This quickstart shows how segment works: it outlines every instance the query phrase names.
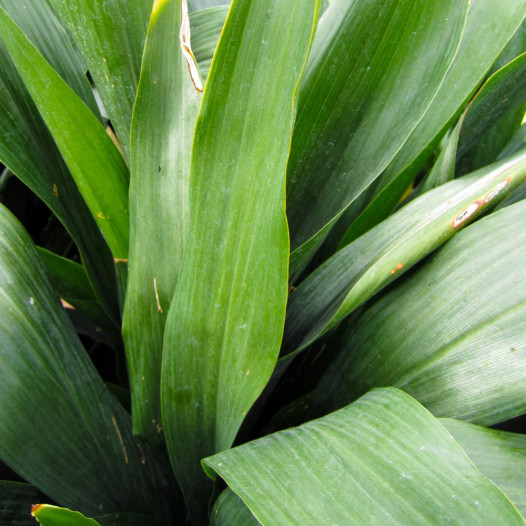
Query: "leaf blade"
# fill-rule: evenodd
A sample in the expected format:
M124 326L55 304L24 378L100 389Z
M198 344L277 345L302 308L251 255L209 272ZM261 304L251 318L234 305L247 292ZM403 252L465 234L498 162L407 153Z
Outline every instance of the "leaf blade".
M334 524L433 524L440 520L454 520L473 524L503 520L510 524L524 524L524 520L498 488L478 473L463 451L439 422L406 394L393 388L374 389L353 404L327 416L295 428L280 432L205 459L204 463L220 475L245 502L261 523L287 525L307 523Z
M171 459L179 481L198 517L206 506L206 480L198 461L209 452L229 447L246 413L270 376L279 350L287 291L288 234L284 209L284 175L289 146L295 84L303 66L318 7L317 1L303 0L290 6L273 0L266 3L233 2L213 61L196 126L192 160L191 185L191 226L182 268L166 326L162 374L162 398L163 418ZM270 90L268 86L269 75L279 75L280 83ZM293 46L289 44L288 23L297 29ZM190 444L185 436L194 436Z

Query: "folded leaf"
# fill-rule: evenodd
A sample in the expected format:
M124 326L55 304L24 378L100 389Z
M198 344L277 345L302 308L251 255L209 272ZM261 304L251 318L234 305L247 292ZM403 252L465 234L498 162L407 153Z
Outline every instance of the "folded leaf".
M524 520L502 492L492 483L478 472L459 445L436 419L414 400L403 392L391 388L374 390L344 409L298 427L277 433L205 459L204 465L218 473L243 500L262 525L333 524L343 525L350 524L371 525L380 524L432 524L455 521L462 524L525 524Z

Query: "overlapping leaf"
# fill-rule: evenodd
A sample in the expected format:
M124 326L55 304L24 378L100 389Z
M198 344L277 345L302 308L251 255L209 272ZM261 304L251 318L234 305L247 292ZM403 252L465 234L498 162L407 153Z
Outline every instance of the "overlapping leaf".
M480 474L457 443L438 421L414 400L403 392L391 388L374 390L352 404L330 415L295 428L280 432L205 459L204 464L218 473L241 498L262 525L333 524L431 524L454 521L464 524L525 524L524 520L502 492L486 478Z
M303 0L290 4L277 1L251 2L233 2L214 57L196 127L193 147L191 181L191 226L181 272L167 322L162 377L163 422L174 470L198 521L206 509L206 481L199 463L202 457L230 446L247 412L268 381L276 361L282 334L287 294L288 235L285 214L284 177L292 126L294 89L305 60L318 6L316 0ZM269 78L280 78L279 83L269 84Z
M192 50L199 65L199 69L204 82L207 78L214 52L223 26L228 12L228 6L224 5L201 10L190 14L190 20L192 32Z
M41 55L9 17L4 10L0 8L0 34L9 53L54 139L81 193L105 238L115 258L127 259L129 230L128 219L128 170L121 155L101 124L94 115ZM60 192L61 188L56 187L55 193Z
M526 53L523 53L492 75L470 105L462 122L459 139L456 167L456 174L461 175L494 161L520 126L526 109L526 103L524 95L526 91Z
M15 22L30 39L44 57L88 106L92 112L100 118L99 110L87 78L85 74L85 67L82 58L76 49L74 49L67 35L48 4L45 0L32 0L29 5L18 0L1 0L0 4Z
M495 430L451 419L442 419L441 422L459 443L480 472L494 482L509 498L521 513L526 517L526 435Z
M314 405L325 410L345 405L374 386L395 385L407 391L438 416L450 417L487 425L509 419L526 411L524 384L526 380L526 330L523 322L526 312L526 201L521 201L481 219L458 234L415 272L400 281L349 323L343 323L328 344L341 352L322 378L316 390Z
M154 0L96 0L89 2L82 0L49 0L73 37L88 66L105 108L120 141L120 145L128 158L132 112L139 78L143 48L148 22Z
M180 269L187 236L189 219L189 184L190 162L193 133L200 97L191 80L179 37L181 25L181 6L178 0L155 1L149 26L132 125L130 203L130 237L129 278L124 313L123 325L132 389L134 432L161 439L160 381L164 326Z
M90 514L127 510L163 515L171 505L165 492L170 483L164 468L151 455L146 445L132 437L130 418L109 392L77 337L61 306L30 238L20 225L4 207L0 207L0 357L0 457L14 470L60 504Z
M12 172L43 200L61 221L77 244L93 286L107 311L116 320L120 317L115 297L115 272L110 252L90 212L80 194L41 116L9 56L3 43L0 39L0 161L10 168Z
M211 526L255 526L261 524L254 516L238 495L227 487L216 500L211 516Z
M463 29L468 6L468 1L360 0L356 1L336 0L331 3L321 19L303 80L287 173L287 212L291 233L292 250L301 249L291 258L291 275L295 275L323 239L329 228L352 202L373 183L404 143L423 115L436 93L455 55Z
M526 175L526 150L514 157L490 166L460 180L453 181L421 196L373 229L339 251L312 274L290 295L284 339L284 352L289 353L304 347L340 321L369 298L452 236L477 214L496 204L521 183Z
M433 101L421 121L389 165L382 177L379 193L350 228L346 242L350 242L377 224L390 214L413 180L437 146L443 135L462 111L505 46L526 16L526 7L523 0L513 0L507 3L505 10L492 0L472 0L470 4L465 30L456 56Z

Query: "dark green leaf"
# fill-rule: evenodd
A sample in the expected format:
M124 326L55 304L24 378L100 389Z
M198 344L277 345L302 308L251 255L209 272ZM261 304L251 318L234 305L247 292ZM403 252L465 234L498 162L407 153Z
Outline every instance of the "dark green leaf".
M22 526L35 526L35 521L31 516L31 507L35 502L39 502L43 497L42 493L32 485L14 482L0 481L0 524L3 526L11 525Z
M461 126L457 153L456 174L461 175L494 161L520 126L526 110L526 54L525 52L491 76L481 89L467 110Z
M160 515L167 511L158 505L165 500L163 484L169 485L165 471L151 455L147 447L132 436L130 418L106 388L77 337L60 304L34 246L26 232L4 207L0 207L0 396L0 457L21 476L36 486L61 505L92 515L124 509Z

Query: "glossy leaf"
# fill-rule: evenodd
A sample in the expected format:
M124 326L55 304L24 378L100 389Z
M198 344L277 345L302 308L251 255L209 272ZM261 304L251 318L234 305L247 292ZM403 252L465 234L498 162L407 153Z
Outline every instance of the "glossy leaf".
M51 505L43 504L33 505L31 513L42 526L101 526L98 522L93 519L86 517L79 512Z
M167 512L158 503L170 482L163 468L151 455L146 445L132 437L130 418L108 391L75 333L60 304L32 242L21 226L4 207L0 207L0 366L0 457L15 471L61 505L92 515L124 509L160 515Z
M526 109L526 103L524 94L526 90L526 53L525 52L499 70L490 77L470 105L463 120L460 132L457 155L456 174L461 175L494 161L520 126Z
M495 205L521 183L526 175L526 150L512 158L495 164L429 192L410 203L382 223L339 251L322 265L292 292L289 299L284 340L284 351L288 353L303 348L339 322L359 306L455 234L478 214Z
M123 325L132 389L134 432L161 440L160 381L164 326L180 269L187 236L189 217L189 174L193 133L200 97L193 84L181 48L179 33L181 26L181 6L179 0L155 1L149 26L132 125L131 148L130 221L130 248L128 285L124 313Z
M87 105L93 113L100 118L99 110L87 78L85 74L85 66L79 53L72 45L66 33L48 4L45 0L32 0L30 4L17 0L1 0L0 4L14 21L30 39L40 52L52 66Z
M35 521L31 516L31 506L34 502L38 502L43 496L39 490L32 485L15 482L0 481L0 524L5 525L28 526L35 526Z
M261 524L254 516L238 495L228 488L226 488L217 499L214 505L211 516L211 526L255 526Z
M127 259L128 243L128 171L123 159L103 127L93 114L39 53L27 38L6 14L4 10L0 8L0 33L8 51L64 158L77 185L116 259Z
M344 409L298 427L277 433L205 459L205 465L217 472L243 500L262 525L331 524L433 524L452 521L464 524L524 524L524 520L502 492L478 472L459 445L436 419L408 395L394 388L374 390Z
M492 0L471 0L464 33L456 56L433 101L421 121L412 132L409 138L389 165L382 177L382 189L351 227L346 242L352 241L380 222L390 214L438 144L444 134L463 110L508 41L520 26L526 15L526 7L523 0L509 0L504 11L500 5Z
M324 411L347 404L374 386L394 385L407 391L436 415L490 425L519 415L526 411L524 384L526 380L526 333L523 321L526 310L526 201L522 201L481 219L458 234L416 271L392 287L349 323L344 323L328 344L340 354L327 370L316 388L314 406Z
M87 64L106 110L118 137L121 146L128 158L132 112L139 78L143 48L148 22L154 0L96 0L89 2L82 0L50 0L50 1L74 39Z
M190 14L190 19L192 35L191 41L192 45L192 50L199 65L200 74L204 81L206 80L219 37L228 12L228 6L224 5L201 10Z
M60 220L76 242L94 288L103 305L113 319L117 320L120 316L118 306L115 300L116 290L115 271L110 251L65 164L41 116L0 39L0 161L11 169L13 173L37 195L41 198Z
M282 334L287 294L287 267L289 248L285 209L284 176L290 141L295 87L305 59L318 7L316 0L302 0L291 4L278 1L248 3L239 0L233 2L213 61L196 126L192 155L190 214L192 221L181 272L167 321L162 376L163 421L173 467L188 503L197 517L205 512L208 489L199 462L202 457L230 446L247 412L268 381L276 361ZM269 89L270 77L281 79Z
M287 174L287 214L290 227L292 250L305 244L314 249L323 239L327 230L352 202L374 182L404 143L423 115L436 93L457 49L464 25L469 2L454 0L400 0L396 2L385 0L332 1L321 19L302 84ZM291 260L292 276L302 266L296 253Z
M494 482L509 498L521 513L526 517L526 435L495 430L451 419L442 419L441 422L465 451L480 472Z

